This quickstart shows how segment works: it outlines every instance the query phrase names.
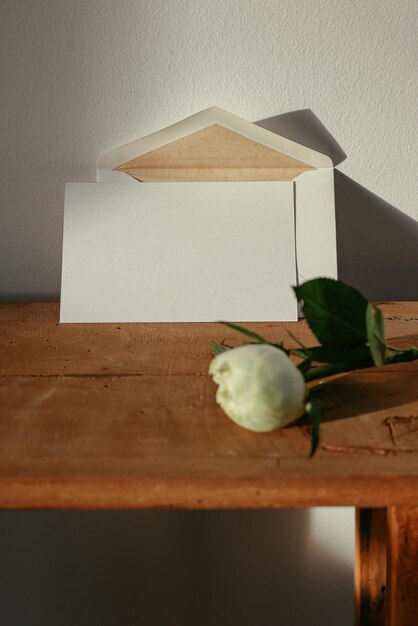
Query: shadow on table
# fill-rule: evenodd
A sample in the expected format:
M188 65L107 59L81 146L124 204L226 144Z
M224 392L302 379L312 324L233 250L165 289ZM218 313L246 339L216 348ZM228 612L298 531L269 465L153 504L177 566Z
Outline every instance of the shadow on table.
M1 513L0 518L0 597L4 623L12 626L29 623L34 626L87 624L91 626L139 626L243 626L287 624L293 625L350 626L353 622L352 577L351 564L343 561L327 535L320 542L311 535L311 513L307 510L264 511L219 511L73 512Z
M412 378L417 377L418 371L414 365L406 363L390 366L386 366L384 371L371 369L366 372L359 373L353 372L332 380L326 381L316 388L316 392L323 408L322 423L330 422L375 412L401 407L417 400L417 390ZM410 375L404 370L412 368Z

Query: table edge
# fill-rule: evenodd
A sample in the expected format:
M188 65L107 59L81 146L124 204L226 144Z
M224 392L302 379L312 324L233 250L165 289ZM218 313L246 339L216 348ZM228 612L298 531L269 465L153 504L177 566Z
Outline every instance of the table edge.
M57 510L96 509L102 510L123 509L239 509L300 508L319 506L346 506L369 507L408 506L418 505L418 476L395 477L389 475L372 477L322 477L236 478L173 478L169 479L145 478L53 478L0 478L0 509L7 510L32 509L40 510L51 509Z

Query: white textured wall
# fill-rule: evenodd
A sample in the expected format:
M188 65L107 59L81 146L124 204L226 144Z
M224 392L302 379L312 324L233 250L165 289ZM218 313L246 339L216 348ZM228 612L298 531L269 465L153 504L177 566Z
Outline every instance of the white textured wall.
M163 127L210 105L218 105L253 121L278 116L266 123L291 137L325 149L340 163L343 151L348 155L336 180L340 275L366 290L371 297L414 297L416 287L417 213L417 9L415 0L223 0L2 0L0 8L1 74L0 107L1 140L0 145L0 300L56 298L59 293L63 191L65 181L94 181L96 158L105 150ZM150 624L196 624L199 602L205 615L200 624L242 624L304 623L298 598L307 598L306 623L351 625L351 593L352 511L328 514L316 511L234 517L172 517L186 563L176 578L176 552L161 546L160 532L168 533L163 512L147 517L58 516L15 514L0 515L0 541L9 556L0 563L0 597L10 624L33 623ZM146 590L143 609L139 588L152 589L134 553L152 570L150 580L157 584L166 569L173 573L179 605L170 594L170 579L163 578L164 595L161 601ZM243 545L250 548L249 562L242 558L235 528L241 528ZM231 599L213 581L213 571L227 587L232 584ZM262 572L252 599L248 580ZM190 605L187 599L196 571L200 572ZM165 619L162 604L165 600L174 613ZM325 584L333 602L326 613ZM152 621L152 597L154 603L160 621ZM119 545L126 533L132 543ZM275 537L272 550L267 537ZM336 532L345 526L343 538Z
M417 60L417 6L415 0L223 0L2 0L0 14L1 62L0 119L1 197L0 294L3 298L56 297L59 291L63 189L65 181L94 180L97 155L119 144L161 128L214 103L253 121L296 110L311 109L349 156L340 169L359 184L411 217L418 217L416 195L418 163L417 104L418 65ZM347 258L347 244L342 245L343 260L352 268L356 261ZM359 251L360 258L379 265L364 249ZM387 246L391 246L392 222L388 217ZM353 203L359 205L356 188L350 187ZM382 253L386 240L374 242ZM382 287L377 297L390 297ZM342 198L349 192L344 178Z

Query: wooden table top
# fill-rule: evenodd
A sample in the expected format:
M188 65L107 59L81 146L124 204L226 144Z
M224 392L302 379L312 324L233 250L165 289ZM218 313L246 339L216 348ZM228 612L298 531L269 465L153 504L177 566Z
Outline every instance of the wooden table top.
M210 358L210 339L240 345L243 337L219 324L58 324L58 303L0 305L0 508L262 508L282 506L349 505L373 507L418 504L418 363L407 363L344 374L320 384L323 407L322 441L316 456L310 461L308 425L302 423L263 435L239 429L215 403L216 387L207 374ZM399 347L418 343L418 305L413 303L383 303L388 338ZM293 323L252 323L246 325L272 339L293 346L287 328L305 343L315 343L304 321Z

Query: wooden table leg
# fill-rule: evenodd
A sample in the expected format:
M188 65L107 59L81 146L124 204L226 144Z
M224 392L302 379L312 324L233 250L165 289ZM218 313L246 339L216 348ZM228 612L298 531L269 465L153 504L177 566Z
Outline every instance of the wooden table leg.
M385 626L386 573L387 569L386 548L387 520L387 509L356 509L356 543L355 576L356 618L356 626Z
M356 509L356 553L355 576L356 610L356 626L411 626L418 623L418 507L391 507L387 509Z
M388 570L387 620L385 626L410 626L418 623L418 507L390 507L388 511L388 531L387 540Z

